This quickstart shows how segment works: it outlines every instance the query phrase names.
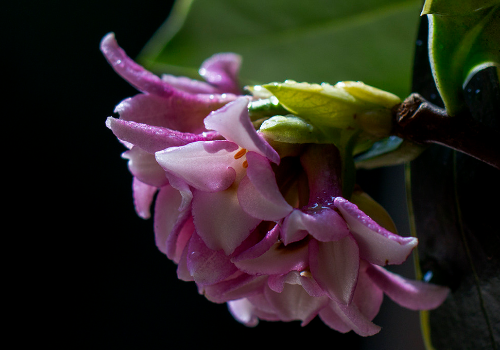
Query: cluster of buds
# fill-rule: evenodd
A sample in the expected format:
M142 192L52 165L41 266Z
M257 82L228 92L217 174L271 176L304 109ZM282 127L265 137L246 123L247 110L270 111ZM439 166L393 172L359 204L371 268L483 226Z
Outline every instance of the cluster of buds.
M242 94L237 78L241 61L238 55L228 53L215 55L204 62L199 72L204 81L168 75L156 76L131 60L118 45L112 33L101 41L101 50L115 71L141 92L124 100L116 108L119 118L109 117L106 125L128 149L123 155L133 176L133 195L136 212L143 218L149 218L154 207L154 229L158 249L178 265L177 274L181 280L195 282L200 293L212 302L227 303L230 311L237 320L249 326L255 326L259 320L286 321L299 320L306 324L317 316L327 325L340 332L353 331L362 336L373 335L381 329L372 322L379 310L384 294L402 306L415 310L432 309L441 304L449 293L447 288L404 278L386 270L382 266L403 263L417 244L417 238L397 236L392 221L384 209L354 184L353 156L390 132L392 107L400 102L398 97L359 82L313 85L289 81L246 88L249 94Z

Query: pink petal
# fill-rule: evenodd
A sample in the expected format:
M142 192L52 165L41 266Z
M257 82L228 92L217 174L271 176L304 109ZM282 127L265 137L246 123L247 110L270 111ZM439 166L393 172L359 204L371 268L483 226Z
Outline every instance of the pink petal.
M307 293L311 296L315 297L319 297L327 295L325 292L317 283L312 277L311 274L306 271L298 272L300 271L290 271L288 274L274 275L269 276L268 283L269 288L274 291L278 293L282 292L286 284L297 284L302 286Z
M161 80L170 85L176 89L182 91L192 94L215 94L224 92L209 84L201 81L192 79L185 77L179 77L172 75L166 74L161 75Z
M332 299L346 305L351 303L357 282L359 267L359 257L358 248L355 240L350 235L338 241L326 242L320 242L314 239L310 239L309 248L310 269L314 279L328 294Z
M209 300L216 303L220 303L252 296L263 292L264 287L266 284L267 276L253 276L242 273L233 277L212 285L203 286L202 291L203 295Z
M338 196L335 200L335 205L340 211L347 223L353 236L355 238L360 250L360 257L372 263L383 266L389 264L400 264L405 261L412 250L418 243L417 239L413 237L402 237L392 233L382 227L361 211L352 203Z
M238 190L238 199L243 210L252 216L262 220L275 221L282 219L292 211L293 207L288 204L281 194L277 185L274 172L266 158L254 152L247 152L246 159L248 163L247 175L240 183Z
M235 319L241 323L249 327L253 327L257 325L259 321L258 317L254 315L255 310L255 306L246 298L236 300L228 302L228 307L230 312Z
M240 89L238 83L238 76L241 63L241 56L233 53L219 53L211 57L204 61L199 71L199 73L206 81L215 86L222 92L228 92L236 94L240 94Z
M370 336L378 333L382 329L373 323L360 312L357 306L353 303L347 306L342 304L336 303L335 301L331 300L327 307L322 309L319 313L319 315L323 322L332 328L344 333L352 330L359 335L364 336Z
M233 255L232 260L234 262L244 260L254 259L259 257L268 251L274 244L278 242L279 235L280 231L280 227L276 224L272 229L267 232L265 236L261 240L257 242L253 242L255 240L252 236L244 242ZM240 251L243 247L244 249ZM256 229L259 230L259 227ZM250 239L252 242L249 242Z
M326 297L312 297L299 285L287 284L281 293L277 293L268 288L264 290L266 298L276 311L276 313L282 321L303 320L302 325L304 325L311 321L318 313L327 304L329 299Z
M235 264L240 270L250 274L261 275L274 275L285 274L291 271L301 271L307 268L308 262L308 254L307 241L292 244L285 246L280 242L276 241L267 252L253 259L238 259L233 260Z
M221 191L226 189L233 183L236 178L236 172L234 168L233 169L235 160L232 153L238 148L233 142L221 141L194 142L180 147L172 147L162 151L157 152L155 155L158 162L166 171L180 178L192 187L206 191Z
M144 219L148 219L151 215L150 208L153 201L154 196L158 190L157 187L151 186L142 182L134 176L132 185L133 189L134 206L138 216Z
M450 291L449 288L427 283L420 281L410 280L388 271L378 266L370 265L367 269L367 274L379 288L383 290L391 299L400 305L409 309L416 310L428 310L436 308L443 303Z
M246 150L255 152L267 158L278 165L280 160L279 156L275 150L257 133L248 115L248 105L249 101L248 97L240 97L214 112L213 112L205 118L204 122L207 129L216 131L230 141L234 142Z
M230 261L229 257L225 255L223 251L217 251L209 249L198 235L195 232L191 237L189 243L187 261L187 266L191 276L193 276L195 282L199 285L210 285L221 281L227 278L237 271L237 269Z
M196 190L193 194L193 203L192 207L195 225L198 233L205 243L210 249L217 250L222 249L228 255L232 253L249 235L257 226L261 221L252 217L242 210L238 202L237 197L236 189L232 187L224 191L216 192L205 192Z
M139 147L149 153L154 153L169 147L180 146L193 142L200 141L207 141L216 139L220 137L217 133L198 134L186 133L173 130L163 127L153 126L141 123L113 118L109 117L106 123L107 127L112 130L115 136L121 140L129 142Z
M316 239L323 242L336 241L345 237L349 234L349 230L343 218L336 212L329 208L322 208L316 211L312 211L304 212L300 210L294 210L285 220L283 224L283 234L282 236L285 244L303 239L305 233L311 234Z
M128 165L129 171L142 182L151 186L158 187L164 186L168 184L168 180L166 176L165 171L157 162L153 154L148 153L140 148L134 146L132 149L123 153L122 157L129 160Z
M359 310L368 320L372 320L379 312L383 299L383 292L372 280L367 274L366 270L369 264L364 261L361 261L358 279L353 299L353 303L357 306Z
M155 209L154 228L156 245L160 251L167 255L168 258L178 263L181 255L195 227L186 224L190 216L189 210L179 211L179 207L182 201L182 197L178 190L170 186L166 186L161 188L158 194L155 205Z

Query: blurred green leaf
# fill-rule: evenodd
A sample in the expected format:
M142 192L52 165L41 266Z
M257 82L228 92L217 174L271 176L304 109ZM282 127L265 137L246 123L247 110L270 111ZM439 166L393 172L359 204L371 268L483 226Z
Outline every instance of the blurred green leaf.
M178 0L170 17L146 46L139 57L140 62L153 71L196 77L198 68L202 61L215 53L231 51L243 56L241 78L243 84L258 84L289 79L314 83L356 80L393 93L404 98L410 93L410 82L414 40L422 4L421 0L356 0L348 1L316 0L307 2L302 0L202 0Z
M500 8L499 1L467 1L463 0L457 1L434 0L425 2L424 12L429 14L430 31L429 40L430 49L429 56L431 62L434 78L449 115L455 115L466 109L466 105L462 90L470 78L478 71L488 66L493 66L500 70ZM464 6L460 9L462 2Z

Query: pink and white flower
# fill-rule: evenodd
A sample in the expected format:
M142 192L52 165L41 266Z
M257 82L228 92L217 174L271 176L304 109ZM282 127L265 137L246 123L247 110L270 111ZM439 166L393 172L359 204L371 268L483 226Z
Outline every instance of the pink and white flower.
M354 203L342 197L340 154L334 145L297 144L293 152L280 155L253 125L248 114L249 96L240 96L236 78L240 62L239 56L231 54L215 55L204 63L200 72L207 82L169 76L157 77L128 58L110 33L102 40L101 49L115 70L139 90L140 94L121 102L115 109L121 118L108 118L107 125L129 149L123 156L129 160L129 168L134 177L133 187L135 207L140 217L149 218L154 196L158 191L154 205L154 228L157 247L178 265L177 275L181 280L196 282L200 292L213 302L228 303L229 310L238 321L250 326L256 325L260 319L288 321L299 320L306 324L318 315L326 325L341 332L353 331L364 336L373 335L381 329L371 322L379 310L384 293L402 306L416 310L435 308L443 302L449 289L417 281L407 280L386 270L381 266L403 263L417 244L417 238L399 236L378 224Z

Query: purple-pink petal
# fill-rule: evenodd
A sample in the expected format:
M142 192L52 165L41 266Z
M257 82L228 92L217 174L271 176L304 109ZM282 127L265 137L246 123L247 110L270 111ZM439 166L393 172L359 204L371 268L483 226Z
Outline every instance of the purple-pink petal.
M238 76L241 63L241 56L233 53L221 53L216 54L204 61L198 73L210 84L217 87L220 91L238 94L240 93L240 88L238 84Z
M280 160L279 156L275 150L257 133L248 115L248 109L249 97L239 97L234 101L227 104L223 107L213 112L205 118L204 122L207 129L216 131L230 141L234 142L246 150L255 152L267 158L274 163L278 164Z
M228 255L232 253L249 235L257 226L261 221L252 217L242 210L238 202L236 190L232 187L224 191L214 192L206 192L197 190L193 192L193 202L192 206L194 221L197 232L209 248L214 250L218 250L222 249Z
M102 40L100 46L102 52L115 71L132 85L140 91L155 94L161 96L170 96L173 92L173 88L161 81L161 79L133 61L119 46L113 33L108 33Z
M163 127L155 126L109 117L106 123L107 127L112 130L113 133L118 139L129 142L143 149L149 153L154 153L158 151L163 150L169 147L181 146L192 142L201 141L209 141L218 139L221 136L214 132L202 134L194 134L185 132L181 132Z
M249 327L253 327L257 325L260 319L255 315L255 306L246 298L241 298L243 299L233 300L228 302L228 308L233 317L238 321L243 324Z
M337 197L334 203L343 216L347 224L359 247L361 258L378 265L383 266L390 264L401 264L406 260L414 247L418 244L418 240L413 237L403 237L392 233L379 225L364 213L354 204L341 197Z
M422 281L410 280L388 271L381 267L374 265L370 265L366 271L368 275L379 288L395 302L402 306L412 310L428 310L433 309L442 304L450 292L449 288L432 284L426 283Z
M308 294L312 297L318 297L327 296L326 292L322 289L312 277L308 271L291 271L286 274L274 275L270 275L268 281L268 285L270 289L278 293L282 292L286 284L294 284L301 285Z
M242 273L238 273L230 278L215 284L203 286L201 291L206 298L211 301L217 303L221 303L239 299L262 293L266 284L267 276L254 276Z
M248 214L261 220L274 221L280 220L292 211L293 207L286 202L279 190L273 170L267 159L259 154L254 152L247 152L246 157L248 165L246 175L240 183L238 190L238 198L241 206Z
M232 153L238 148L234 143L223 140L218 141L209 141L205 142L201 141L191 143L178 147L171 147L155 154L157 162L168 172L182 179L192 187L206 191L221 191L226 189L231 186L236 178L236 172L233 165L235 160Z
M299 240L303 238L305 233L312 235L316 239L323 242L336 241L345 237L349 234L349 230L343 218L335 211L329 208L322 208L315 211L309 211L305 212L296 209L286 218L283 224L283 233L282 237L285 244Z
M312 238L309 243L309 253L310 269L313 277L317 282L328 294L332 299L342 304L347 305L351 303L355 289L357 281L359 269L359 256L358 247L353 237L349 235L338 241L326 242L320 242Z

